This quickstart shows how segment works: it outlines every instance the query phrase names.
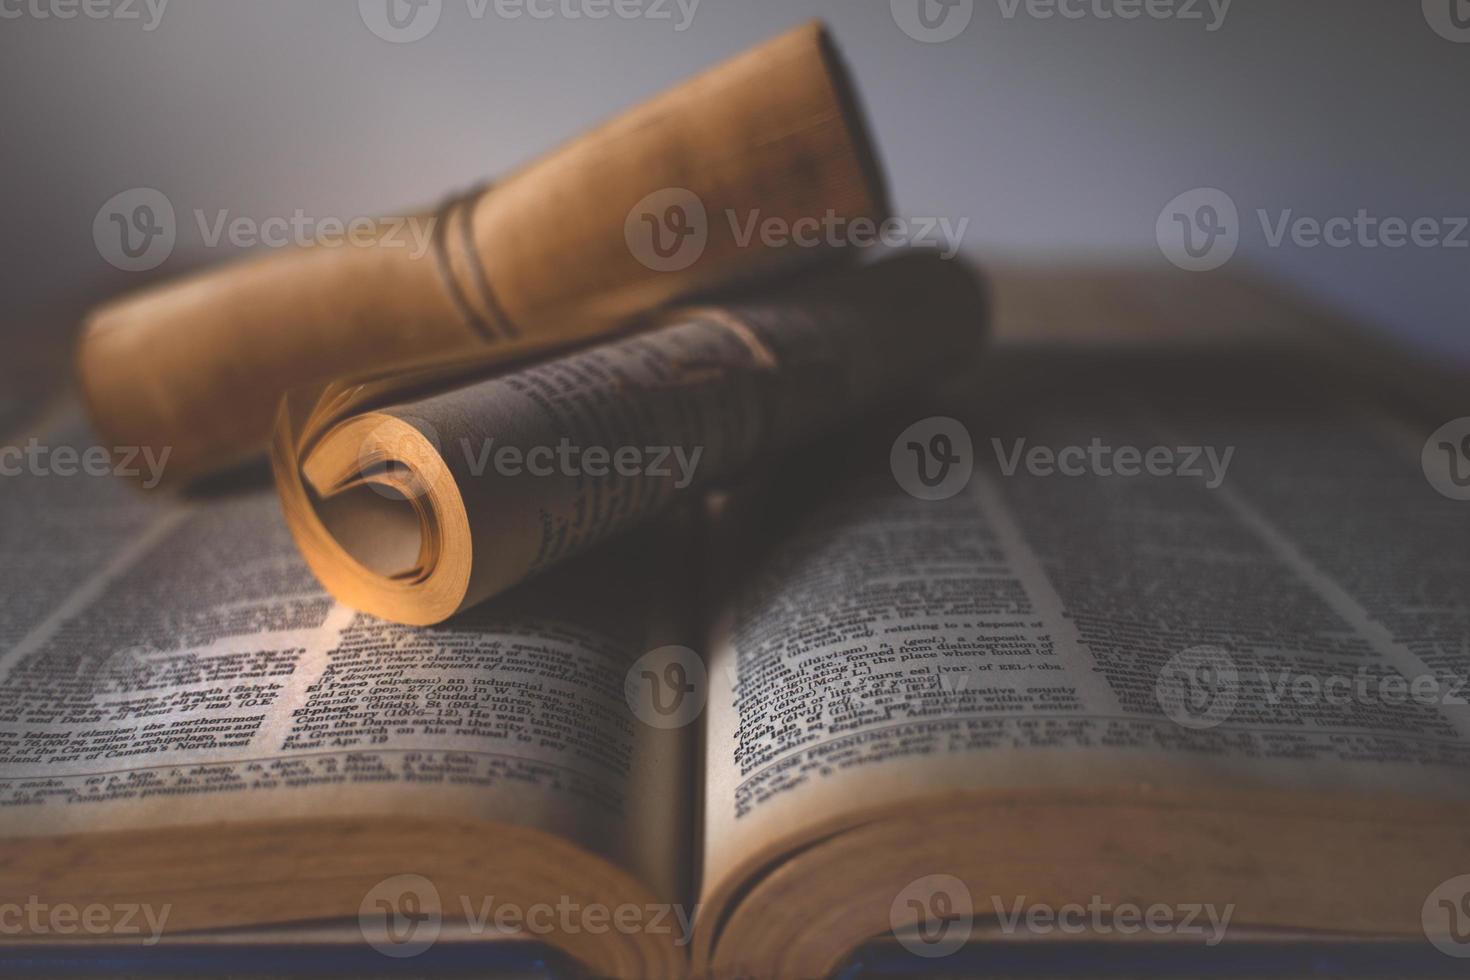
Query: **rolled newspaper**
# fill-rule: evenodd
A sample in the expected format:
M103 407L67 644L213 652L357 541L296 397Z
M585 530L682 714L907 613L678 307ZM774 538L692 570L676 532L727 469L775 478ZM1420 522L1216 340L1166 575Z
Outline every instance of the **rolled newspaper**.
M915 254L836 273L762 298L671 313L664 325L481 380L420 376L327 386L287 396L275 435L271 457L288 524L315 575L342 602L392 621L423 625L440 621L660 511L680 494L731 476L760 456L791 447L913 385L972 362L984 325L984 299L977 276L961 262Z
M93 312L86 324L78 352L81 381L95 424L112 444L170 450L171 483L232 463L265 445L281 394L302 385L386 368L464 359L491 361L586 340L689 293L833 252L827 247L797 248L744 232L753 222L882 219L887 213L885 191L848 76L824 28L814 22L769 41L639 106L484 189L457 197L421 219L432 223L431 249L407 249L386 222L369 242L315 244L212 270L122 298Z

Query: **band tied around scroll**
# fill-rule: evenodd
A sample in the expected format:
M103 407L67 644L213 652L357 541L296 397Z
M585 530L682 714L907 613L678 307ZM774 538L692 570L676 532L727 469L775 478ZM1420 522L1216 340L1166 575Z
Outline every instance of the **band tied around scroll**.
M453 304L463 320L484 338L491 342L519 337L519 330L505 312L491 286L474 237L472 217L474 205L491 186L485 182L447 198L435 213L432 237L432 249L437 269ZM468 269L470 281L467 286L456 271L454 251L456 244ZM478 299L485 313L471 299L472 294ZM457 223L460 232L456 235L452 229Z

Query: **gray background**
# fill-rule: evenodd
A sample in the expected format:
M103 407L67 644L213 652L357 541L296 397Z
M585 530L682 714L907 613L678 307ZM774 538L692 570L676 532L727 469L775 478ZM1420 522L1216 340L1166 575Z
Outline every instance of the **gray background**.
M142 20L36 17L32 8L55 0L1 0L0 40L4 330L67 330L88 302L147 280L230 256L228 248L202 249L193 209L262 218L293 213L348 217L416 206L539 153L582 128L724 57L812 16L829 20L863 91L901 212L970 220L964 247L973 254L1126 253L1162 265L1154 224L1166 202L1191 187L1214 186L1229 192L1242 214L1239 266L1260 268L1422 347L1470 360L1470 249L1268 246L1255 215L1257 207L1323 218L1357 212L1411 218L1469 216L1470 47L1433 32L1419 0L1235 0L1217 31L1200 20L1033 17L1023 7L1007 18L1001 0L974 0L969 26L945 44L920 43L900 30L888 0L701 0L685 31L673 0L670 19L503 18L494 9L475 20L467 0L445 0L436 29L417 43L389 44L368 30L354 0L172 0L151 33ZM92 220L109 196L137 185L163 190L180 213L178 248L155 274L122 273L103 262L92 242Z

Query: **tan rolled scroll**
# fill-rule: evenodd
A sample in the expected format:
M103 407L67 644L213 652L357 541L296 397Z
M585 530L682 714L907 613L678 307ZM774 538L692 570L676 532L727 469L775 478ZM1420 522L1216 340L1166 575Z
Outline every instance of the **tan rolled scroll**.
M302 385L390 368L460 359L497 360L582 341L692 292L833 253L829 247L802 248L745 232L753 221L883 219L887 214L886 193L847 74L823 26L813 23L790 31L654 98L477 193L464 196L432 213L432 249L393 248L387 224L369 243L314 244L212 270L114 301L91 314L80 344L81 381L97 428L113 445L170 448L169 482L176 483L238 460L265 445L281 394Z
M438 622L658 512L681 494L731 476L760 456L793 446L913 385L972 362L984 327L984 297L975 273L961 262L919 253L831 274L767 297L670 313L667 324L487 378L434 389L446 379L410 378L399 397L375 385L332 385L287 396L271 451L287 522L317 578L344 603L388 619L417 625Z

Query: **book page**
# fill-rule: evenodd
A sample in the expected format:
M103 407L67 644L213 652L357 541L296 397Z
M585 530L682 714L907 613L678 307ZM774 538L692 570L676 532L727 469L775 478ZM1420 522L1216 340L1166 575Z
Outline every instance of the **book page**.
M0 656L0 835L11 837L369 813L486 818L555 833L631 871L659 894L674 895L688 861L690 733L643 723L624 694L627 670L645 652L676 639L670 606L677 598L662 584L667 541L653 535L588 560L430 631L390 625L340 605L322 590L299 557L268 485L191 502L142 493L116 477L58 474L6 477L0 596L6 607ZM75 421L35 439L38 448L88 447L91 435Z
M923 796L996 788L1224 787L1464 798L1470 759L1470 595L1466 503L1441 496L1420 471L1420 450L1437 424L1395 419L1364 396L1277 354L1222 357L1003 355L956 400L890 420L879 440L857 441L784 469L772 481L790 504L750 506L755 520L729 519L731 579L711 644L705 833L706 894L762 849ZM957 416L950 448L919 435L929 468L968 438L975 470L948 499L920 499L893 443L910 423L941 414Z

